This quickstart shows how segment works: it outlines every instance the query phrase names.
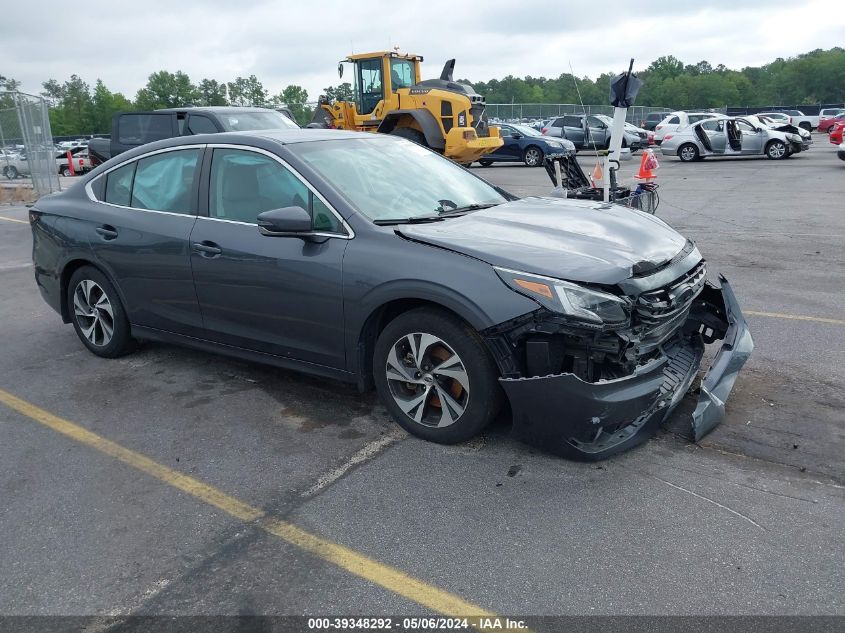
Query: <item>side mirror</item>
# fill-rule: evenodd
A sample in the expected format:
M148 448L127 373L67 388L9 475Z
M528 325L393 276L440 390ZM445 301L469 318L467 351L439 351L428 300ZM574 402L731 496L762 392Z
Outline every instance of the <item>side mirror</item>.
M521 133L517 132L513 132L511 136L512 139L517 140L523 137L523 136Z
M266 236L302 236L312 231L312 218L306 210L298 206L292 206L265 211L259 214L257 220L260 233Z

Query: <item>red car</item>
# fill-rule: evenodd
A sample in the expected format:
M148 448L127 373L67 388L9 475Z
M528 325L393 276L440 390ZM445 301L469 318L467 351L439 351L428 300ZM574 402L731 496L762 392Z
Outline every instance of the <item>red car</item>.
M817 128L819 132L824 132L829 130L835 125L840 122L845 121L845 111L840 111L840 113L833 116L826 117L820 118L818 128Z
M831 143L838 145L843 143L843 136L845 133L845 120L841 120L836 122L834 126L830 128L830 135L829 139Z

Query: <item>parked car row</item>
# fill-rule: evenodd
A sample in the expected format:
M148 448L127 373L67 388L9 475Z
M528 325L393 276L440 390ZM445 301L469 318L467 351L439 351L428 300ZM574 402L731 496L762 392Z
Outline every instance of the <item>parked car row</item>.
M542 135L562 138L571 141L576 149L606 149L610 147L613 119L605 115L570 114L552 119L547 126L542 129ZM622 147L628 147L633 152L648 145L648 132L632 126L626 126L622 143Z

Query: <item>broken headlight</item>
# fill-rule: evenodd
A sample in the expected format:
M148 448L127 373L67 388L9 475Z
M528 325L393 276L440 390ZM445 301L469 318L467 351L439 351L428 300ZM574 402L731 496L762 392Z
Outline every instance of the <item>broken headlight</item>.
M536 301L551 311L596 324L622 324L628 321L630 303L626 299L604 292L588 289L573 283L553 278L496 267L494 269L498 275L511 289Z

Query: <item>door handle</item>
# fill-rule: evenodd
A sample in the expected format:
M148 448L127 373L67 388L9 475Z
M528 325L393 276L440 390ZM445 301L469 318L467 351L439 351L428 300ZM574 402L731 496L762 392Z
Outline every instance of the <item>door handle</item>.
M213 242L207 241L202 241L204 242L193 243L192 247L194 251L199 253L202 257L212 258L220 256L222 254L222 250L218 245Z
M118 232L113 226L109 225L102 225L95 228L96 233L101 236L102 239L107 241L112 240L118 237Z

